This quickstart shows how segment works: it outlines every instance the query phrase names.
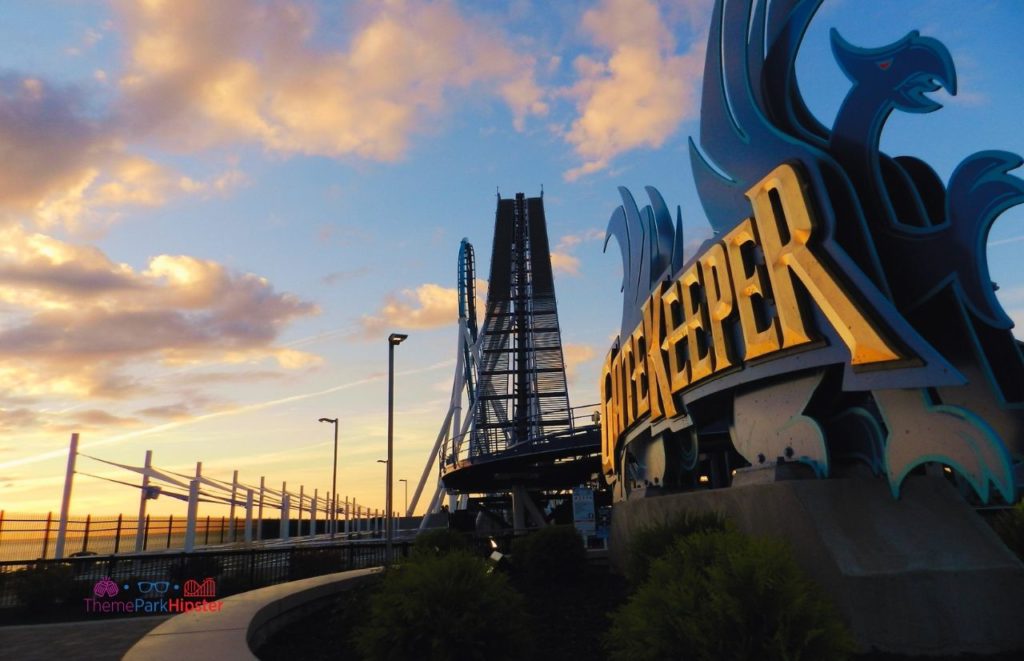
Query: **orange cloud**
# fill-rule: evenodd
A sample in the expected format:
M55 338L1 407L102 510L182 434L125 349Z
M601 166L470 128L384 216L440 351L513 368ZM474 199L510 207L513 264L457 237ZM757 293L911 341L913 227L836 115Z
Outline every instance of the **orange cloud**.
M271 150L331 156L353 155L375 160L392 161L404 155L412 134L429 129L431 119L443 109L451 92L472 87L506 102L519 129L527 117L548 112L543 92L534 80L534 58L513 51L497 27L463 16L453 3L396 0L350 8L349 15L356 28L345 49L312 45L318 17L306 5L273 3L269 6L236 0L120 3L130 55L129 66L120 83L135 131L201 143L240 139L258 141Z
M147 269L141 272L113 261L96 248L70 244L48 236L13 227L0 230L0 300L10 308L9 321L0 331L0 395L6 393L117 397L138 392L139 385L119 372L123 366L151 363L176 364L204 361L232 363L270 359L289 370L317 363L317 356L274 344L282 329L292 320L318 312L315 306L290 294L276 292L263 277L231 272L218 263L187 256L161 255L151 259Z
M550 254L552 268L554 272L563 273L572 276L578 276L580 263L578 258L566 253L552 251Z
M591 360L596 356L596 352L591 345L567 343L563 345L563 355L565 363L566 373L567 380L571 382L575 380L577 367Z
M399 329L427 329L448 326L455 327L458 321L458 291L454 288L448 288L428 282L414 289L407 289L396 295L388 295L379 310L371 315L364 315L360 321L363 336L375 337L387 331ZM485 306L483 299L478 296L477 303L478 316L482 322ZM477 292L486 291L486 282L477 280Z
M171 197L184 194L199 195L223 194L247 182L243 172L232 169L204 181L182 175L151 160L136 156L118 154L108 156L105 166L88 168L82 171L78 180L38 201L34 209L34 220L43 228L62 226L75 230L85 224L102 226L118 219L122 210L128 207L155 207L164 205Z
M38 202L52 194L78 186L96 162L105 158L114 147L110 128L104 121L87 117L77 110L85 102L82 93L74 88L54 87L37 78L12 74L0 75L0 144L3 148L4 158L0 165L0 206L9 213L30 213Z
M375 336L391 328L410 329L427 329L456 324L458 319L458 296L456 288L446 288L429 282L416 288L404 290L398 295L389 295L379 310L372 315L364 315L360 321L365 334Z
M614 157L623 152L640 147L658 148L674 133L680 122L696 116L699 83L703 66L703 44L699 38L685 54L677 54L675 41L655 2L651 0L603 0L599 6L586 12L583 17L583 28L600 48L610 52L606 61L580 55L573 63L579 78L568 94L576 99L578 117L564 136L584 163L564 173L569 181L606 168Z
M226 193L245 182L244 174L233 168L203 181L184 176L151 160L129 153L125 145L122 123L109 114L87 115L82 109L87 103L86 93L75 88L57 87L33 76L0 75L0 141L5 157L0 164L0 220L6 223L29 221L43 228L62 226L74 230L87 226L106 225L116 220L124 208L160 206L176 194L206 195Z
M575 246L585 242L603 240L605 232L595 229L589 229L579 233L562 236L551 253L552 270L571 276L579 276L580 260L571 253Z

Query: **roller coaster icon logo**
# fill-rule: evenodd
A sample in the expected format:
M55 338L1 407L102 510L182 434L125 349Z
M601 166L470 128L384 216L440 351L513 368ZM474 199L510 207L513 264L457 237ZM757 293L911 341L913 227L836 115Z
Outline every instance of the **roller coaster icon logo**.
M207 577L201 582L192 579L186 580L183 586L183 597L192 597L211 598L216 596L216 581L211 577Z

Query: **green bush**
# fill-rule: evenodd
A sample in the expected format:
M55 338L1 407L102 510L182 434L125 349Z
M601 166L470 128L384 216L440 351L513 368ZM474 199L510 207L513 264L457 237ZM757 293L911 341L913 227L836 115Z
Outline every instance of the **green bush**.
M786 545L776 541L751 538L733 531L700 532L677 540L667 554L652 563L648 580L615 615L606 643L610 658L634 661L671 658L701 659L822 660L847 658L854 646L845 626L819 588L803 575Z
M1024 501L1013 508L999 514L992 523L994 529L1009 549L1015 553L1024 562Z
M411 561L388 571L379 589L370 599L368 621L356 631L355 644L364 657L370 661L383 660L428 659L432 661L491 659L495 660L528 658L527 642L529 637L524 600L509 584L505 576L491 571L486 562L464 551L453 551L444 555L419 555Z
M539 583L556 583L572 581L580 576L585 565L586 555L583 539L573 526L549 526L515 539L512 548L512 562L515 570L532 582Z
M470 545L465 534L445 528L425 531L417 535L411 549L411 554L414 559L422 556L440 556L456 551L469 551Z
M10 578L13 590L19 602L32 612L39 612L53 606L68 603L78 598L89 596L89 586L75 582L72 569L68 564L46 563L41 562L13 573Z
M677 539L701 532L724 531L729 527L723 515L715 512L704 512L694 513L684 512L667 521L652 525L638 531L633 535L630 541L626 574L629 581L634 587L641 585L647 578L653 561L667 553L674 545Z

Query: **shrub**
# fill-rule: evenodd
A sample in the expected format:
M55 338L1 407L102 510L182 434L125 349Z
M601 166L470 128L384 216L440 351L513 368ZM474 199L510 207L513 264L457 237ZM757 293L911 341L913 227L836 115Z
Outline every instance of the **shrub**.
M505 576L490 572L486 562L464 551L453 551L443 555L422 554L410 562L388 571L379 589L369 600L369 620L355 632L355 645L368 660L400 659L459 660L528 658L527 640L529 635L523 598L509 584Z
M634 587L641 585L647 578L653 561L667 553L673 546L677 539L701 532L727 530L728 524L723 515L715 512L706 512L692 513L686 512L664 522L649 526L636 532L631 538L626 573L628 579Z
M571 526L549 526L515 539L512 548L512 561L514 568L533 583L559 583L573 580L579 577L585 565L586 555L584 544L581 535Z
M446 528L423 531L416 537L411 550L411 554L414 559L424 555L436 557L457 551L469 551L470 546L465 534Z
M13 573L10 580L17 599L30 611L35 612L43 611L52 606L67 603L76 598L82 598L88 595L88 587L75 581L72 568L66 564L41 562Z
M999 514L992 522L993 528L1009 549L1015 553L1024 562L1024 501L1013 508Z
M854 650L851 636L819 588L801 573L787 546L780 542L747 537L733 531L720 532L700 532L677 540L667 554L652 563L648 580L617 613L606 642L611 658L635 661L666 658L787 660L792 659L844 659Z

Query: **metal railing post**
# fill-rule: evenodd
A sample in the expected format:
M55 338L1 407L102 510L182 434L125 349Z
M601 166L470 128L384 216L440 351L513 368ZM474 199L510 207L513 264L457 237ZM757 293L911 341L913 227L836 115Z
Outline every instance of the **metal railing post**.
M121 539L123 518L123 514L119 514L118 517L116 526L115 541L114 552L115 554L119 553Z
M91 523L91 514L87 514L87 517L85 522L84 533L82 543L81 551L84 553L87 549L89 535Z

